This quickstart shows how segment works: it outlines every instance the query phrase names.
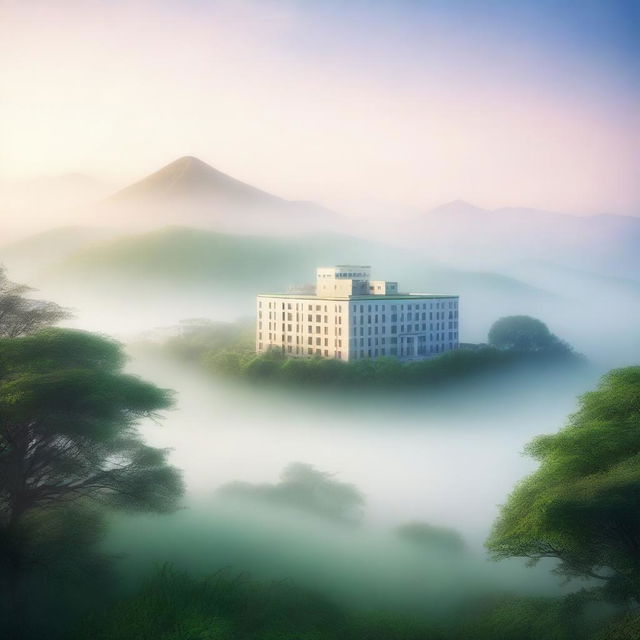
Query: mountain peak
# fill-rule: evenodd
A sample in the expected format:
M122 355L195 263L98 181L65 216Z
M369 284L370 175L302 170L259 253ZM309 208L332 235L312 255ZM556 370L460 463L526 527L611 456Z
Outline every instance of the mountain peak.
M177 168L202 167L206 167L215 171L215 169L203 161L198 158L194 156L186 155L187 156L182 156L162 168L167 168L172 167Z
M112 200L119 201L170 199L191 200L204 198L235 202L243 205L282 202L279 198L240 181L218 170L194 156L182 156L141 180L121 190L112 196Z
M476 206L466 201L458 199L443 204L431 209L429 213L441 214L456 213L465 213L472 214L482 212L486 212L486 210Z

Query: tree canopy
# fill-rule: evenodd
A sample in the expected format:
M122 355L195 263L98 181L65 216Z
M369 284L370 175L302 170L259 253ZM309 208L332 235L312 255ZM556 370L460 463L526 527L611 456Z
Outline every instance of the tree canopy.
M4 268L0 265L0 337L16 337L28 334L57 323L70 315L69 311L52 302L32 299L25 297L32 289L27 286L14 283L7 279Z
M611 371L604 376L598 388L581 396L578 410L557 434L540 436L531 442L525 450L541 463L539 469L519 484L502 509L487 545L495 558L526 557L534 562L542 558L553 558L559 561L557 571L568 576L593 578L599 586L593 588L611 599L640 601L640 366Z
M118 344L102 337L84 332L59 329L46 329L33 335L17 338L0 338L0 575L7 586L11 612L20 618L20 584L30 566L60 557L60 549L52 555L51 537L46 535L59 512L81 515L78 510L92 504L130 510L166 511L175 507L183 488L180 473L166 462L167 451L148 446L141 440L136 427L139 419L156 416L157 412L172 405L171 393L121 371L125 360ZM81 516L82 525L87 531L93 528L85 516Z
M164 510L173 506L181 488L178 472L165 464L166 451L145 446L135 429L137 421L171 405L171 394L133 376L122 373L123 357L118 344L99 336L72 330L48 329L31 336L15 339L0 339L0 513L4 524L29 510L82 496L90 496L119 507Z
M224 485L219 491L223 495L236 498L248 498L285 506L304 511L308 511L329 519L346 523L355 523L361 518L364 498L360 491L353 485L335 480L330 473L321 471L308 464L296 462L287 466L283 471L278 484L253 484L242 482L235 482Z
M571 351L570 347L556 336L550 332L546 324L538 319L529 316L522 315L518 316L509 316L501 318L492 325L488 335L488 341L490 345L499 349L528 352L537 352L541 351L552 352L562 352Z

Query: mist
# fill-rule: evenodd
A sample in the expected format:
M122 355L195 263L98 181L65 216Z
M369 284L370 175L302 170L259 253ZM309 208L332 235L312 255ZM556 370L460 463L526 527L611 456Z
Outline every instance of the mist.
M555 560L544 560L531 569L522 558L492 562L483 546L504 503L516 485L538 466L523 450L536 435L557 433L577 407L577 396L591 388L608 369L636 363L640 354L640 285L633 270L601 268L601 260L610 260L613 244L608 239L590 264L574 264L570 252L555 251L552 262L520 245L519 261L494 238L473 255L444 241L449 228L420 247L419 236L401 248L399 239L380 232L353 234L332 232L332 216L305 226L303 210L293 207L302 227L279 237L252 224L255 213L236 203L230 225L198 222L204 209L163 205L161 211L189 211L188 226L154 226L142 230L134 225L43 227L38 234L5 245L0 254L11 278L37 288L30 296L53 300L73 312L66 326L113 336L126 346L128 372L175 394L175 407L139 427L145 444L169 451L168 462L181 471L186 489L178 512L158 515L109 514L99 549L113 560L115 588L109 591L110 604L132 597L162 566L195 577L232 575L308 589L359 615L381 612L410 617L451 630L507 598L536 602L554 601L591 586L590 580L565 581L554 573ZM502 316L528 315L542 320L556 336L585 357L580 368L523 366L488 372L439 386L379 389L263 385L226 377L206 368L197 347L190 360L166 348L171 340L188 339L190 327L219 322L254 332L255 296L265 291L284 291L312 280L314 267L346 260L373 265L374 273L398 279L402 290L460 295L460 342L478 350L488 341L489 328ZM314 512L312 502L280 503L259 498L293 463L302 463L337 482L351 484L363 497L361 519L348 525ZM458 551L404 539L398 532L411 522L451 532L464 542ZM257 489L251 500L223 493L230 482ZM482 229L461 224L459 236L469 243ZM148 202L142 206L151 219L158 210ZM91 603L77 606L81 621ZM271 217L272 233L283 222ZM290 203L279 204L280 210L290 212Z
M339 602L363 610L383 609L416 613L443 622L478 598L510 594L514 596L549 596L571 592L577 584L569 586L550 573L552 562L542 563L534 571L518 560L497 564L488 560L482 547L499 507L515 483L536 466L521 454L524 444L537 434L554 431L575 408L575 392L590 383L592 373L570 381L554 375L543 383L527 378L475 385L433 398L413 394L327 393L248 388L192 370L136 347L131 353L130 371L178 392L178 407L163 417L161 426L152 423L142 428L146 440L155 446L171 448L171 462L183 470L188 489L183 510L173 516L138 516L114 520L107 541L108 552L125 555L120 571L131 586L161 562L205 576L224 567L269 580L287 579L328 594ZM228 482L275 483L283 469L292 461L302 461L356 486L365 495L364 516L356 526L346 526L295 508L219 495L216 491ZM394 529L413 520L454 528L465 540L465 551L458 553L415 546L400 539Z
M637 187L637 12L627 3L352 2L245 1L88 3L5 3L0 22L0 74L7 80L0 111L3 128L0 171L0 634L18 640L595 640L640 636L637 489L640 364L640 193ZM264 349L261 296L316 296L316 268L349 265L330 290L349 315L345 352L341 327L318 315L285 335L285 303ZM379 351L353 353L351 301L379 293L384 297L438 299L421 307L421 325L390 325ZM440 297L451 299L446 335Z

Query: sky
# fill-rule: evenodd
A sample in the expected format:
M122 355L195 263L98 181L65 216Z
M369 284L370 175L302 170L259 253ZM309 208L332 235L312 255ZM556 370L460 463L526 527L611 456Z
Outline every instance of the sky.
M0 0L0 182L73 172L87 173L121 187L184 155L194 155L228 174L283 197L333 203L381 202L421 208L460 198L484 207L523 206L576 214L613 213L640 215L640 37L640 1L605 0L433 1L243 0Z

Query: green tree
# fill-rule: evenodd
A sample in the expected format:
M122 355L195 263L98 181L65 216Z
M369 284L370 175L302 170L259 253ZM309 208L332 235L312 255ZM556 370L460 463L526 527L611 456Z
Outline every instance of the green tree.
M563 352L570 351L569 347L553 334L549 330L546 324L535 318L528 316L509 316L498 319L492 326L489 332L488 339L489 344L499 349L519 351L532 351Z
M255 356L243 364L242 371L248 379L259 382L260 381L270 380L277 374L285 359L285 357L279 349L272 349L264 354Z
M40 329L57 323L70 316L69 311L52 302L30 299L24 296L33 290L29 286L13 283L7 279L4 268L0 266L0 337L16 337L34 332Z
M149 447L143 443L136 429L138 419L156 416L156 412L171 406L171 393L123 372L124 357L118 344L90 333L48 328L31 336L0 339L0 568L6 583L10 611L19 612L22 604L21 582L29 567L49 511L84 504L96 503L119 509L166 511L174 508L182 490L181 474L166 462L167 451Z
M581 396L578 410L557 434L540 436L527 446L527 452L541 462L539 469L519 484L502 509L487 545L495 558L526 557L535 562L543 558L553 558L559 561L556 571L569 577L575 576L591 578L595 581L594 591L610 599L640 601L640 366L611 371L604 376L598 388Z
M358 522L362 516L362 508L365 502L363 494L353 485L335 480L331 474L321 471L306 463L293 462L284 469L277 484L254 484L243 482L233 482L222 486L219 491L223 495L236 498L247 498L294 508L303 511L308 511L335 521L352 524Z

